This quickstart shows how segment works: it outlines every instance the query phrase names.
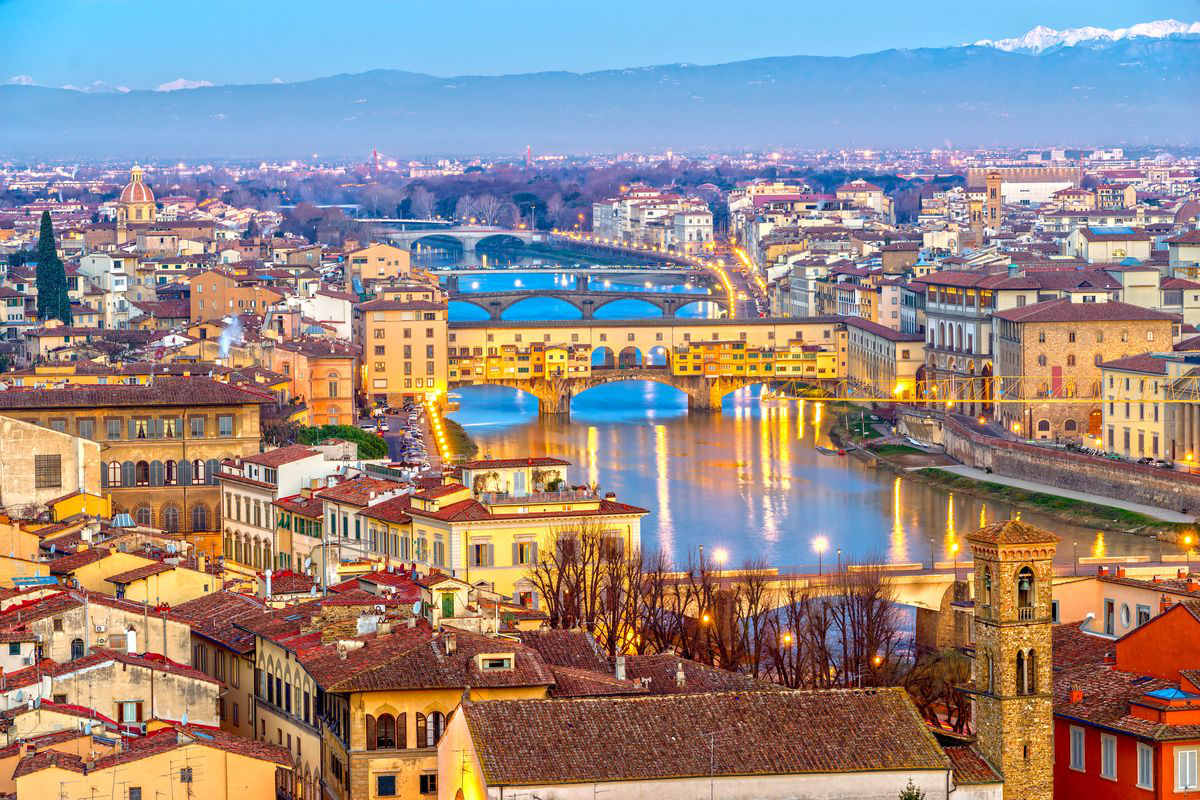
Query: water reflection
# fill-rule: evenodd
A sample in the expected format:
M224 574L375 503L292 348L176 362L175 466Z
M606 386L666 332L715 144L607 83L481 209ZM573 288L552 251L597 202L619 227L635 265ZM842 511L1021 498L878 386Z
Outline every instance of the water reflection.
M960 560L970 559L965 539L975 526L1018 515L1011 506L946 491L915 480L873 468L854 458L820 453L813 446L827 440L830 416L819 401L779 406L761 404L757 391L740 391L727 398L722 414L688 414L686 396L673 388L649 382L625 382L600 386L574 398L571 421L538 418L535 398L501 387L463 387L460 411L452 414L493 458L557 453L574 461L573 478L616 492L621 500L651 509L643 524L643 549L661 548L680 560L700 545L725 547L733 564L760 557L780 566L816 566L810 543L816 535L828 536L830 554L841 548L846 558L881 557L899 563L953 560L952 544L958 543ZM1144 538L1077 527L1030 512L1023 519L1059 534L1058 561L1069 564L1075 546L1080 554L1158 554L1158 543Z

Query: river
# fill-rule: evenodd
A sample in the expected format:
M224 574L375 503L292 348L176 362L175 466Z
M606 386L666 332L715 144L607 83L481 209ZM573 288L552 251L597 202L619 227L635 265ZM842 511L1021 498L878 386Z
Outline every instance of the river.
M1059 534L1058 562L1070 564L1074 557L1159 553L1159 543L1144 537L1089 529L998 503L960 494L869 466L855 458L824 455L814 448L827 442L831 417L818 402L762 403L757 386L727 396L721 414L688 414L685 394L673 388L651 382L631 381L598 386L573 399L570 421L538 417L536 398L512 389L489 386L459 388L459 409L451 414L480 446L480 454L498 458L551 455L573 462L570 479L616 492L618 499L650 510L642 525L643 550L662 550L681 563L701 545L710 553L723 550L731 565L761 559L781 568L817 567L816 539L828 542L823 563L881 557L893 563L952 561L954 543L968 553L965 536L982 524L1014 516ZM507 271L478 278L478 291L539 287L552 276ZM552 300L536 299L513 308L506 319L554 319L578 317ZM451 319L475 319L477 308L452 303ZM623 317L646 316L649 308L637 303ZM653 289L660 292L668 281L658 281Z

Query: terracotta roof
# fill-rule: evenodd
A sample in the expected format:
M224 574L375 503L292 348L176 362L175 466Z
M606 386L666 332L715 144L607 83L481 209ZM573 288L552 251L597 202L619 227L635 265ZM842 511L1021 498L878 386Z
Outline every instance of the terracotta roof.
M884 339L895 342L919 342L924 341L924 335L915 333L905 333L860 317L847 317L845 322L848 326L857 328Z
M312 449L305 445L294 444L283 447L257 454L243 457L244 462L270 467L275 467L301 460L316 455L320 455L320 451Z
M0 409L85 408L97 408L127 406L184 406L261 404L272 402L268 397L250 393L205 377L159 377L148 385L75 386L49 389L11 389L0 393Z
M600 654L594 639L587 632L579 630L545 629L534 631L523 631L518 634L522 643L538 652L546 663L556 667L571 667L597 672L609 672L609 664Z
M649 683L647 687L652 694L688 694L726 691L771 690L780 688L772 684L757 681L746 675L708 666L670 653L626 656L626 676L631 679L640 679ZM678 685L677 673L681 666L684 673L683 687Z
M1082 630L1083 622L1054 625L1052 629L1052 655L1055 671L1066 670L1081 666L1099 665L1114 648L1114 640L1086 632Z
M262 613L266 606L261 600L241 594L223 590L173 606L172 611L175 616L190 623L192 633L214 641L236 652L243 654L252 652L254 648L254 635L233 624L245 617Z
M555 680L555 684L551 691L552 696L559 698L568 698L648 694L648 690L639 683L628 679L618 680L613 673L562 666L551 666L550 668Z
M968 535L968 541L976 541L993 544L1049 544L1058 542L1059 538L1053 534L1018 520L1008 519L985 526Z
M520 700L462 704L458 713L464 714L488 786L503 786L668 779L687 777L841 773L874 770L948 770L951 763L927 729L902 688L862 690L733 692L715 694L561 700ZM717 747L711 747L710 734L717 735Z
M158 561L131 569L105 578L106 581L116 584L128 584L154 575L172 571L174 567L161 561Z
M408 301L377 299L358 304L357 308L363 311L409 310L414 311L447 311L447 304L427 301Z
M110 551L102 547L90 547L90 548L54 559L48 564L52 575L67 575L82 567L100 560L110 555Z
M1118 302L1088 303L1076 303L1067 298L1059 298L1024 306L995 312L993 317L1018 323L1031 322L1044 322L1048 323L1063 322L1120 321L1178 321L1178 315L1162 312L1139 306Z
M499 459L480 459L464 462L460 465L462 469L474 470L479 469L498 469L545 466L570 466L570 462L561 459L550 457L531 457L527 458Z
M1200 244L1200 229L1192 229L1166 240L1167 244Z
M405 484L391 480L365 477L358 477L338 483L334 486L323 489L316 493L322 500L343 503L360 506L367 506L372 499L379 494L403 488Z
M449 504L435 511L421 509L414 507L410 509L410 516L432 518L447 521L477 521L491 519L501 520L567 518L591 516L614 516L649 513L646 509L608 499L599 499L596 509L575 509L564 511L492 514L482 503L472 497L461 501Z
M298 494L278 499L273 504L289 512L312 518L322 518L323 503L319 497L308 497Z
M1166 375L1167 359L1154 357L1148 354L1142 354L1104 362L1099 365L1101 369L1110 369L1159 375Z
M361 512L362 516L398 524L406 524L411 522L411 517L408 513L411 503L411 495L400 495L367 507Z
M944 751L950 760L956 784L967 785L994 784L1002 783L1003 779L997 772L984 758L975 745L954 745L943 747Z

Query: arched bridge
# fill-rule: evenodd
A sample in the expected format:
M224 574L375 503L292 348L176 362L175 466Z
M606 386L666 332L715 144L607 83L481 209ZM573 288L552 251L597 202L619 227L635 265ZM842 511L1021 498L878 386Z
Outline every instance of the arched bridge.
M465 254L474 253L480 243L490 241L501 242L506 240L526 244L543 239L542 235L526 230L516 230L490 226L456 226L433 229L394 231L383 234L392 244L412 250L419 245L432 247L437 243L451 241L462 247Z
M593 319L595 311L614 302L633 299L645 302L659 309L664 317L675 317L679 309L697 302L711 302L728 311L725 298L719 295L690 293L638 291L593 291L586 289L550 289L546 290L523 290L492 292L473 292L450 294L449 300L474 305L487 311L493 320L501 320L504 312L518 303L528 299L551 298L566 302L580 311L583 319Z

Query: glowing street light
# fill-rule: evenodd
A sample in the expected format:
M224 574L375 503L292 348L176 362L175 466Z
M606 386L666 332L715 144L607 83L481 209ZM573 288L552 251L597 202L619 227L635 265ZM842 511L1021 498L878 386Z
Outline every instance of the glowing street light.
M728 552L725 548L719 547L713 551L713 560L719 567L723 567L727 561L729 556Z
M828 548L829 544L827 538L823 536L819 536L814 539L812 543L813 550L818 554L819 562L818 576L823 575L823 554Z

